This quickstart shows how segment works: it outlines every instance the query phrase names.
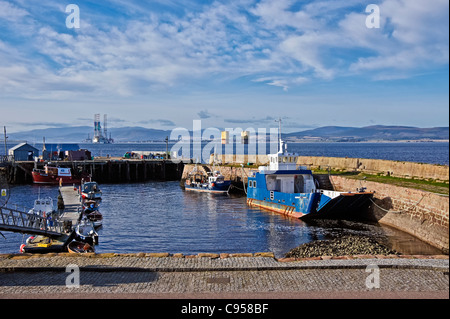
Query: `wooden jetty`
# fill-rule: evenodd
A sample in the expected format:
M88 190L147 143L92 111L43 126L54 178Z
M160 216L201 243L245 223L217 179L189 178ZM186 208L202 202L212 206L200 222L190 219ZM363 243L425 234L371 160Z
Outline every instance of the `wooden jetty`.
M82 171L91 175L93 180L103 184L114 183L127 183L142 182L154 180L161 181L175 181L180 180L183 173L184 166L184 162L176 162L169 160L147 160L125 159L97 159L89 161L52 161L51 164L63 168L70 168L76 171ZM35 168L40 169L44 169L45 162L16 162L3 163L0 173L6 176L7 180L10 184L30 184L33 182L32 177L32 170Z
M60 221L70 225L76 226L80 219L82 212L82 207L81 198L79 193L79 189L75 186L66 186L58 188L62 197L64 205L64 209L63 213L60 218Z

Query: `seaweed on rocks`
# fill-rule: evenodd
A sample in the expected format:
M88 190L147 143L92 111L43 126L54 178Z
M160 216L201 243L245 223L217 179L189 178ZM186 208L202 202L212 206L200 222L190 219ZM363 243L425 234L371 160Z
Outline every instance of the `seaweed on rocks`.
M335 257L339 256L360 255L390 255L399 254L399 253L378 242L374 239L369 237L349 235L334 239L317 241L305 244L293 249L284 256L287 258L307 258L327 256L331 256Z

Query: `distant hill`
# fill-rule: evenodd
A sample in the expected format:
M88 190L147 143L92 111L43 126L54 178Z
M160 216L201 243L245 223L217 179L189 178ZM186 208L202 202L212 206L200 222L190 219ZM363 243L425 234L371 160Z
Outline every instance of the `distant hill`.
M117 142L121 142L138 141L142 142L149 141L163 141L166 137L171 135L171 130L163 130L151 129L140 127L125 127L123 128L109 129L112 135L112 138Z
M34 130L15 133L8 133L8 137L10 141L26 141L30 143L42 143L44 136L47 142L62 143L60 142L71 143L79 143L88 137L88 134L90 134L92 138L93 130L91 127L83 126L78 127L72 127L56 128L40 129Z
M284 135L288 141L303 140L316 140L339 141L361 141L380 140L387 141L410 140L449 140L449 127L423 128L400 126L384 126L378 125L359 128L353 127L339 127L333 126L323 127L311 130L287 134Z
M8 134L9 140L34 142L38 143L42 142L44 136L47 142L60 143L81 143L88 138L88 134L92 139L94 131L92 127L81 126L79 127L51 128L47 129L42 129L16 133L12 133ZM168 136L170 136L171 131L142 128L143 127L125 127L123 128L113 128L109 129L108 134L111 133L113 139L118 142L163 141Z

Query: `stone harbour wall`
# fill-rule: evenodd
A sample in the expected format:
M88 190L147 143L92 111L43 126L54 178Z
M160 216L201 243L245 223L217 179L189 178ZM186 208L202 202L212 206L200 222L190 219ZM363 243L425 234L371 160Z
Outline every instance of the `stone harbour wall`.
M250 176L251 172L256 169L251 169L246 167L242 168L243 167L227 167L221 166L215 169L219 170L226 180L231 180L235 182L243 182L241 181L247 182L247 177ZM214 170L213 165L202 165L188 164L184 166L184 170L182 176L182 181L186 180L189 175L196 167L199 172L204 173Z
M449 197L424 191L396 186L392 185L366 181L351 179L340 176L331 176L331 180L337 191L356 191L357 188L366 187L368 191L375 191L374 200L367 213L367 218L398 229L411 234L420 239L448 253L449 249Z
M297 163L300 165L305 165L313 169L319 168L324 169L328 168L349 171L355 171L364 172L370 174L380 174L404 178L408 178L429 179L437 181L449 182L449 166L445 165L438 165L384 160L353 158L319 157L310 156L300 156ZM269 164L267 155L230 155L219 155L215 157L211 154L210 163L212 164L215 158L216 163L231 164L244 164L251 163L260 166Z
M308 156L301 156L298 163L310 166L312 168L320 168L325 169L329 167L332 169L339 169L349 171L355 171L364 172L370 174L380 174L403 178L407 178L430 179L438 181L449 182L449 166L417 163L370 159L350 158L316 157Z

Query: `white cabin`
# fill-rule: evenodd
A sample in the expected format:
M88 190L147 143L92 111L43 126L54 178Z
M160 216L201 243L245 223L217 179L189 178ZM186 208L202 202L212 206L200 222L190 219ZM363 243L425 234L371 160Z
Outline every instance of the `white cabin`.
M48 198L42 199L39 198L34 201L34 207L28 212L31 214L41 215L45 213L48 214L53 212L54 210L54 204L52 198Z
M268 155L269 159L269 165L260 167L259 169L260 173L266 175L266 183L268 191L273 191L290 194L297 193L312 193L316 192L316 185L312 174L307 167L297 165L299 154L288 153L286 144L280 139L280 149L278 153ZM300 169L307 172L296 173L295 171L299 171ZM292 173L283 173L283 171L292 171Z
M295 170L302 169L306 170L308 167L298 166L297 163L299 155L294 153L288 153L287 149L287 145L284 141L280 140L280 151L276 154L268 154L269 162L269 166L263 166L258 169L261 171L278 171Z

